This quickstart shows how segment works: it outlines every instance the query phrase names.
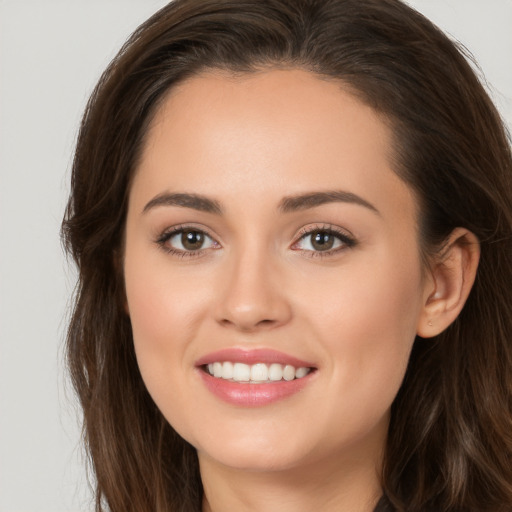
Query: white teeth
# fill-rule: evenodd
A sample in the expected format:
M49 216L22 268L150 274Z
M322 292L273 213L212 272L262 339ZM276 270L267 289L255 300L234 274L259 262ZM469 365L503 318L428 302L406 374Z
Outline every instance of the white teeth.
M311 369L303 366L296 369L293 365L283 365L276 363L268 365L263 363L259 363L252 365L248 365L244 363L234 363L226 361L224 362L215 362L207 365L207 370L209 374L215 377L240 382L274 382L283 380L288 381L305 377L309 373Z
M296 378L301 378L306 376L309 372L309 368L303 367L301 367L296 370L295 375Z
M251 366L250 375L250 380L253 381L266 381L268 378L268 369L267 365L260 363L261 364L256 364Z
M233 374L232 379L239 382L249 381L250 379L250 372L251 370L249 365L242 363L235 363L233 367Z
M284 380L289 381L293 380L295 377L295 369L294 367L290 365L286 365L284 368L283 372L283 376Z
M218 362L215 362L213 365L213 375L216 377L222 377L223 373L223 367L222 363Z
M234 371L234 367L233 363L229 362L224 362L222 366L222 378L226 379L230 379L233 378Z
M269 379L272 381L277 381L282 380L283 376L283 368L281 364L280 364L275 363L270 365L269 370Z

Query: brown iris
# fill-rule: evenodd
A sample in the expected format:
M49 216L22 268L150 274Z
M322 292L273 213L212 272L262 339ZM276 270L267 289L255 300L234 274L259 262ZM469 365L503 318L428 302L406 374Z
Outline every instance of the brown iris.
M324 231L313 231L310 236L311 236L311 244L314 249L320 251L326 251L332 249L335 241L335 237L331 233Z
M188 230L190 231L183 231L181 237L181 242L183 247L187 250L193 251L194 250L199 250L203 246L205 237L204 234L198 231Z

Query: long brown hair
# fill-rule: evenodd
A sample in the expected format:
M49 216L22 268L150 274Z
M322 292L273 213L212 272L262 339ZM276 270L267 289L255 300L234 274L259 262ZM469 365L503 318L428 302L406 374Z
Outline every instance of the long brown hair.
M149 121L167 91L181 80L209 68L248 73L260 68L297 67L339 82L383 115L394 131L395 172L415 191L420 204L421 244L424 255L432 254L457 225L471 230L481 242L481 258L476 281L462 314L445 332L431 340L416 339L405 379L393 406L382 480L384 494L397 511L417 512L512 511L512 162L510 142L499 116L461 50L427 19L398 0L176 0L159 11L136 30L102 76L86 108L78 139L72 173L72 189L62 228L66 247L78 265L79 275L75 306L67 338L68 364L84 412L84 435L96 481L96 510L149 512L196 511L201 509L202 489L195 450L172 430L147 393L135 360L130 323L124 309L124 285L120 264L128 192Z

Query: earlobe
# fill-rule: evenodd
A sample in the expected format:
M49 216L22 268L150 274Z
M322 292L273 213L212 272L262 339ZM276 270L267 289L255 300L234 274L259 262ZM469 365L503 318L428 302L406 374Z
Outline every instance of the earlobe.
M432 265L429 278L427 279L423 307L418 323L417 334L425 338L436 336L446 329L457 317L465 304L475 280L480 254L480 246L477 237L471 232L463 228L456 228L449 236L439 255Z

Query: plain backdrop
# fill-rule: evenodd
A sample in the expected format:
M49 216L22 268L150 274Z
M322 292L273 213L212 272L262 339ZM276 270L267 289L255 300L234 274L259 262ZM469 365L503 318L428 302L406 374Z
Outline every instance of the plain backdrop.
M159 0L0 0L0 512L87 512L93 510L80 441L79 412L65 372L62 350L70 296L74 285L75 271L64 257L60 244L59 229L68 191L70 163L81 113L99 75L127 37L143 20L167 2ZM490 92L508 124L512 127L512 0L410 0L411 4L472 51L484 72Z

